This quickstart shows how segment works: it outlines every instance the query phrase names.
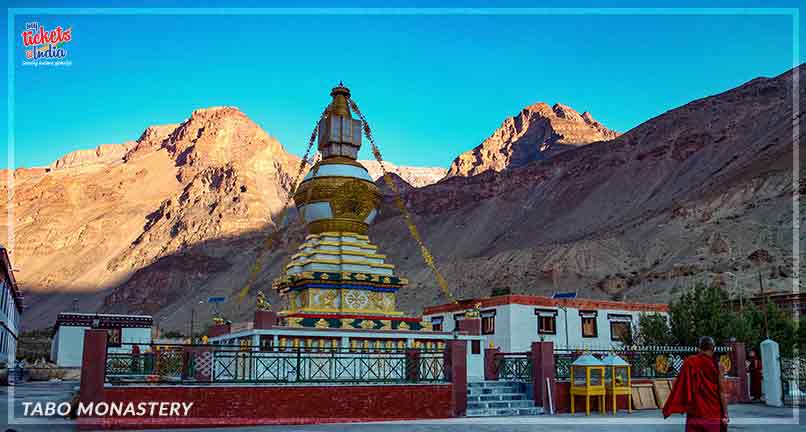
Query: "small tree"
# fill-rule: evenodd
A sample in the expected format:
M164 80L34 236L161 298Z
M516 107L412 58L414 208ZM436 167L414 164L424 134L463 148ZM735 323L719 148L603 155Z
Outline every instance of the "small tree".
M749 348L758 346L768 336L778 343L782 354L791 356L796 346L806 344L806 331L802 330L803 326L798 326L790 315L773 303L758 307L751 303L738 312L726 307L728 297L726 292L717 285L708 286L699 284L670 305L670 331L672 342L683 345L696 345L700 336L712 336L717 344L724 344L733 340L744 343ZM664 340L662 336L655 335L657 341ZM767 328L765 332L765 321Z
M671 333L678 344L695 346L700 336L707 335L712 336L717 344L722 344L728 341L732 337L730 327L733 320L732 312L723 306L728 298L727 293L720 287L716 285L709 286L699 283L691 290L683 294L677 302L673 302L670 306Z
M766 309L767 319L769 330L769 338L777 342L779 346L781 354L789 357L793 354L797 338L797 328L791 314L787 313L774 303L768 303Z
M654 313L650 314L640 314L637 325L634 329L631 339L628 344L633 345L671 345L676 342L671 330L667 316Z
M741 310L731 313L731 319L728 328L728 334L737 341L745 343L748 348L753 347L757 347L764 338L763 331L763 315L760 309L751 303Z

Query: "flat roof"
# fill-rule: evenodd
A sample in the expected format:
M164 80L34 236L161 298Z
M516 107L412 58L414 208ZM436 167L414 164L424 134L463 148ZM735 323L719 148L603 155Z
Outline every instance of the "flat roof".
M53 329L54 335L60 326L83 327L93 327L93 321L98 319L98 328L150 328L153 324L153 318L149 315L108 314L96 313L61 312L58 315Z
M441 313L461 311L473 308L478 302L484 308L514 304L532 306L555 307L566 307L587 310L614 310L648 312L668 312L669 306L665 304L625 302L607 300L585 299L556 299L543 296L510 294L506 295L462 300L456 303L449 303L424 308L423 315L429 315Z

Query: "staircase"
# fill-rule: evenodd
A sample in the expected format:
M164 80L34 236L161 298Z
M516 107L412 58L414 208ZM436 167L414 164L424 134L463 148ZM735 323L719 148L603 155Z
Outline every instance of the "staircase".
M484 381L480 382L468 382L468 388L467 409L466 416L471 417L494 416L526 416L543 414L543 408L534 406L534 400L527 397L526 387L524 383L501 381Z

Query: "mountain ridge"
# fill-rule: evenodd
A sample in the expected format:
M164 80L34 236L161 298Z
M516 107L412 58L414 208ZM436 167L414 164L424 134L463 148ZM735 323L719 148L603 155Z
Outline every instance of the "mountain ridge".
M588 111L580 114L569 106L558 103L551 106L544 102L539 102L523 108L517 115L506 118L492 134L480 144L472 149L462 153L453 160L446 177L476 175L488 171L500 171L525 165L533 161L545 159L565 151L594 142L612 139L620 135L595 120Z
M392 173L415 223L456 297L488 296L492 288L511 288L513 292L545 295L554 290L576 290L584 297L666 302L699 278L727 284L726 271L740 278L755 277L757 270L745 257L762 248L773 258L763 270L769 290L784 288L791 282L792 197L804 192L792 187L792 71L773 78L757 79L720 94L698 99L654 118L613 139L581 145L496 171L491 168L471 176L455 175L422 187L410 187L404 176ZM14 228L17 242L11 252L21 286L30 294L31 307L24 317L27 327L44 327L77 296L82 310L151 313L163 319L164 328L185 328L190 309L208 296L223 295L232 300L221 308L230 320L246 319L252 312L250 301L236 301L251 271L258 267L257 281L247 298L262 289L279 310L283 303L269 287L305 235L291 208L278 243L263 255L266 235L279 227L278 217L300 160L242 113L223 108L196 113L169 132L170 127L147 129L120 161L53 170L23 169L14 170ZM423 306L445 302L381 178L377 180L384 195L381 214L368 235L411 282L399 295L402 309L416 314ZM204 320L212 311L201 305L194 311ZM584 122L594 123L593 116L573 112ZM558 104L555 110L571 118L574 114ZM556 111L546 104L536 109Z

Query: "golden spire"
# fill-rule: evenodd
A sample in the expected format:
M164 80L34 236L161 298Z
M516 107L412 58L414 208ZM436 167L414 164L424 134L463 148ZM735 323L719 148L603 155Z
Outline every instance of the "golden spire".
M328 109L329 113L348 118L351 118L351 116L348 104L348 100L351 95L349 89L340 81L339 85L333 88L330 94L333 99Z
M332 101L327 109L326 116L320 120L318 131L319 138L318 147L323 160L338 157L346 158L354 160L358 158L358 152L361 146L361 139L362 127L360 121L352 118L350 108L350 90L340 82L338 86L332 88L331 93Z

